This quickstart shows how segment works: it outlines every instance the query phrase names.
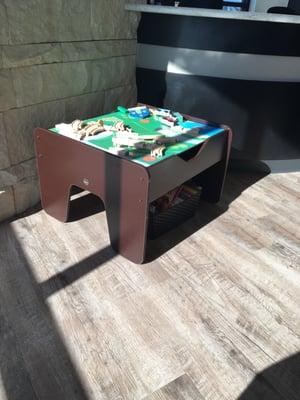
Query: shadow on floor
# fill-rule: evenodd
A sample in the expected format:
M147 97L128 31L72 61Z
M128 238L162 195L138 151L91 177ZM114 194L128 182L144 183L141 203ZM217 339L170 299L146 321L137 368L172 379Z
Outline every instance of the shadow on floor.
M238 400L300 400L300 353L298 353L277 363L264 370L258 374L246 389L239 397Z
M217 204L212 204L202 201L197 215L183 224L155 240L148 241L147 248L146 263L153 261L172 248L221 215L226 212L231 202L235 200L242 192L254 184L268 175L270 171L266 165L261 162L257 161L255 165L253 164L247 169L248 163L241 164L233 161L227 176L221 202ZM74 187L73 196L70 206L69 218L68 222L73 222L81 219L86 218L99 212L105 211L104 205L99 197L87 192L82 192ZM71 281L76 279L73 275Z
M44 298L46 298L68 286L82 277L97 268L99 268L107 262L115 257L115 253L113 249L109 245L104 248L81 261L69 267L63 271L53 275L52 277L45 281L39 284L39 286L42 290Z
M216 204L212 204L201 200L199 210L195 216L183 224L154 240L148 241L146 262L151 262L165 253L214 220L227 211L229 206L241 193L254 184L268 175L270 171L266 168L261 168L261 170L253 171L238 171L233 168L228 173L226 179L222 197L220 202Z
M104 205L101 199L97 196L91 193L83 192L81 196L71 199L70 206L68 222L73 222L96 214L105 210Z
M183 224L154 240L149 240L147 244L146 258L145 264L153 261L199 230L203 227L211 222L227 211L230 204L233 201L245 190L268 175L270 171L266 165L261 162L257 161L254 167L251 163L250 170L248 169L249 163L244 164L233 162L227 175L221 201L216 204L211 204L204 201L201 202L199 211L196 216ZM93 194L82 190L74 186L71 193L71 199L69 213L68 223L80 220L96 214L105 211L104 205L101 199L97 196ZM94 265L98 262L102 263L102 259L111 259L115 254L109 245L105 249L101 250L98 255L93 255L89 261L77 265L69 268L63 273L55 275L49 282L44 284L50 294L56 291L53 285L56 281L56 286L62 288L73 282L92 270ZM41 206L40 204L17 217L20 218L30 215L41 210Z
M83 219L96 214L105 210L104 205L101 199L97 196L87 191L85 191L75 186L72 186L70 197L70 204L68 222L72 222ZM10 222L29 216L38 212L42 210L41 202L38 202L36 205L25 211L15 216L9 218L5 222Z
M32 273L30 263L24 254L22 247L9 222L34 214L41 210L40 202L35 207L0 225L0 398L3 389L7 400L16 400L57 399L88 400L90 397L81 381L80 375L73 363L63 338L60 334L55 321L47 304L47 298L71 284L83 276L104 264L114 257L115 253L112 248L108 246L82 260L63 271L56 274L42 283L38 283ZM70 216L70 221L81 219L97 213L104 210L103 204L97 196L74 190L72 194L75 198L71 201Z
M63 339L60 334L55 321L47 304L44 295L31 271L30 263L26 258L10 224L2 224L0 231L0 367L0 397L3 390L5 399L11 400L52 399L62 400L64 399L87 400L89 396L85 389L78 372L75 367Z

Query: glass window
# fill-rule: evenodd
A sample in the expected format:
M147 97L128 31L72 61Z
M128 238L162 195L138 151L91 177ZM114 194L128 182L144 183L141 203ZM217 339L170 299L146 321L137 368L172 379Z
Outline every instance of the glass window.
M177 0L179 1L173 0L148 0L148 4L152 4L170 6L193 7L220 9L231 11L249 11L249 6L250 0Z
M250 1L248 0L223 0L223 10L232 11L248 11L249 9L249 5Z

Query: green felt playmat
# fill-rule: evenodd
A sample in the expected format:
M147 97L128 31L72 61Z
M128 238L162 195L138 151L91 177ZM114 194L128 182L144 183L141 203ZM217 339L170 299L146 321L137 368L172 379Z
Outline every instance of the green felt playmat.
M178 155L198 145L211 137L224 132L224 128L217 127L207 124L197 123L186 120L183 124L186 132L179 132L174 128L170 128L154 118L152 115L144 119L134 119L119 111L108 114L85 120L85 122L91 122L101 120L107 125L113 126L117 121L122 121L132 129L132 131L138 133L141 137L144 135L157 135L161 132L167 136L176 136L177 143L165 145L166 149L162 157L156 158L150 156L150 151L145 149L136 149L129 146L130 155L122 156L122 158L129 159L146 167L156 164L170 157ZM81 142L110 153L110 149L113 145L112 139L115 133L108 131L85 139ZM57 128L52 128L51 131L58 133Z

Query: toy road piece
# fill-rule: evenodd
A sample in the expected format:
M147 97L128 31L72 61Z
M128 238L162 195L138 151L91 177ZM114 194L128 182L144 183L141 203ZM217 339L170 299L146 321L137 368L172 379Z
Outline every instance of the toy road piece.
M163 135L155 133L156 134L146 134L139 137L143 139L142 140L148 141L147 140L157 141L161 139L162 137L163 139Z
M119 121L114 124L114 129L118 131L125 131L125 125L123 121Z
M112 140L114 146L119 147L125 147L123 146L130 147L135 147L135 146L139 141L139 140L134 138L128 137L124 136L126 137L113 137Z
M168 109L158 108L152 111L155 117L163 117L161 118L169 117L171 114L171 110Z
M85 125L86 124L82 121L78 119L74 120L71 124L71 126L74 132L77 132L83 129Z
M126 130L124 131L115 131L114 136L117 138L125 139L129 139L140 140L140 136L136 133L131 131Z
M151 156L157 158L162 157L166 148L165 146L158 146L160 147L156 147L151 150Z
M99 120L95 122L92 122L86 123L80 120L74 120L71 124L71 129L72 127L73 134L77 139L82 140L86 138L86 137L93 136L97 134L105 131L105 129L104 124L102 120Z
M156 114L155 119L158 121L162 124L168 126L169 128L173 128L176 124L177 123L177 119L171 116L169 116L163 117L159 115L157 116Z
M154 150L152 149L158 146L156 144L154 141L140 141L135 144L135 148L138 149Z
M93 136L97 134L105 131L104 124L102 120L100 120L96 122L92 122L88 123L86 127L84 127L85 135L86 137Z

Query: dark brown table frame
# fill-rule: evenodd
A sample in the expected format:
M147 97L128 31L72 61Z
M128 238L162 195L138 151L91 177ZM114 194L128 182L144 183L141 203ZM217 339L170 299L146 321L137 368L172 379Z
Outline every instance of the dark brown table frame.
M218 202L222 192L231 147L232 135L230 128L223 126L223 132L206 140L197 147L179 155L166 159L161 162L147 168L129 160L111 154L86 144L41 128L37 128L34 133L42 206L48 214L63 222L68 220L71 187L75 186L93 193L101 198L105 206L110 239L111 244L114 250L135 263L143 263L145 259L145 254L147 239L149 204L175 187L194 177L203 187L203 198L210 202ZM201 122L203 121L186 115L188 119Z

